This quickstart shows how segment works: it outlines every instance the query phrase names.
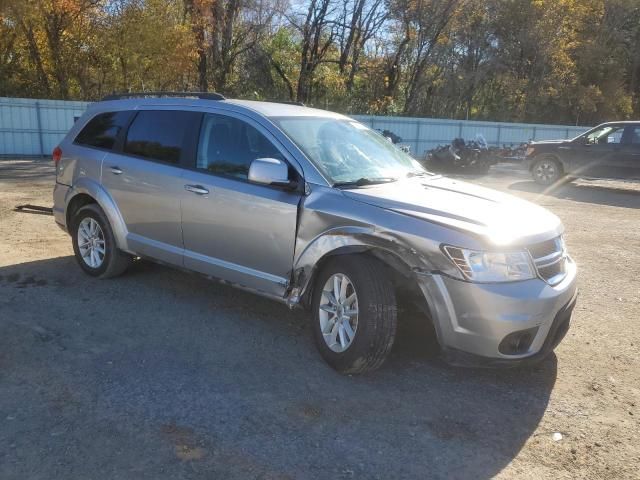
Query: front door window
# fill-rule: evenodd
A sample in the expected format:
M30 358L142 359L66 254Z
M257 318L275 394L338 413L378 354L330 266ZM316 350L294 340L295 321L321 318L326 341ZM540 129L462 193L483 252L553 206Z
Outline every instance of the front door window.
M217 114L206 114L202 123L199 142L196 167L202 170L235 178L247 180L249 168L252 161L258 158L271 158L284 159L278 150L266 137L250 124L236 118Z
M596 144L600 145L613 144L619 144L621 143L624 130L624 127L616 126L604 126L588 134L586 138L586 143L594 145Z

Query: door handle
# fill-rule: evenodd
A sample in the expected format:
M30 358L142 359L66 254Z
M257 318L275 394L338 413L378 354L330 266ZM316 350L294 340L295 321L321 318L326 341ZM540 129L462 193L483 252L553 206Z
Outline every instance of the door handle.
M111 172L116 175L119 175L123 173L123 170L116 166L111 166L113 167L110 167Z
M200 185L185 185L184 187L187 191L200 195L205 195L209 193L209 190Z

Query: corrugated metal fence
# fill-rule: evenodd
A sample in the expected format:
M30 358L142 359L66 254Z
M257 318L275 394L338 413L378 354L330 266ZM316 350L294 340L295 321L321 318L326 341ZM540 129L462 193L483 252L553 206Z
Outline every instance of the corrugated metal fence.
M0 155L27 156L50 155L53 149L64 136L74 123L74 119L80 116L88 106L89 102L25 99L0 97Z
M490 146L512 146L535 140L565 139L576 137L590 127L550 125L495 122L450 120L422 118L355 115L353 117L372 128L381 131L388 130L402 138L400 144L410 146L412 153L417 156L422 156L425 152L439 145L450 143L453 138L462 138L466 140L473 140L477 134L482 134Z
M531 140L571 138L585 131L588 127L524 124L449 120L421 118L354 115L353 117L377 130L388 130L402 138L401 144L410 146L413 155L422 156L425 151L441 144L447 144L454 138L474 139L477 133L481 133L491 145L516 145ZM26 99L0 97L0 156L16 156L49 155L53 149L88 106L89 102Z

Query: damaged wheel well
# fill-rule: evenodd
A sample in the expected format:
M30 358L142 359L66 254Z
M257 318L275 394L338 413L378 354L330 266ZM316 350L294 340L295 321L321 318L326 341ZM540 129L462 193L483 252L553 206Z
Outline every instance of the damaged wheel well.
M424 314L431 323L431 315L430 308L418 285L415 272L399 256L380 248L364 246L349 246L334 250L322 257L314 267L305 292L301 301L302 307L309 309L317 277L329 260L340 255L360 255L369 257L379 262L383 265L385 272L391 280L395 288L398 301L398 306L401 311L418 312Z

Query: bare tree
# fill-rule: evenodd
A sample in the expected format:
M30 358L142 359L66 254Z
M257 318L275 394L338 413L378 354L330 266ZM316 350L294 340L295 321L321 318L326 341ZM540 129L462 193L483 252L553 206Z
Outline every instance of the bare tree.
M205 3L201 0L184 0L185 4L185 13L190 22L196 48L198 79L198 86L200 91L206 92L208 89L208 75L207 46L205 40L205 26L206 22L205 9Z
M270 11L264 7L264 2L260 0L255 1L249 0L215 0L211 9L212 13L210 31L211 43L210 50L214 84L216 89L223 92L227 90L229 78L240 56L253 50L269 27L274 10Z
M296 99L301 102L308 102L311 97L314 73L336 40L336 16L337 6L333 0L311 0L309 6L304 15L304 22L300 25L292 16L287 16L290 22L301 33L301 46L300 69L297 86Z
M356 75L359 69L360 58L368 41L376 35L387 19L388 13L384 6L383 0L343 0L343 15L345 22L341 26L338 36L340 40L340 53L338 64L340 73L347 76L346 83L346 88L349 93L352 89Z
M415 110L416 102L423 84L424 74L431 61L439 41L451 20L460 0L420 0L404 6L413 15L404 17L409 21L408 30L413 32L413 46L408 65L405 92L405 98L404 113L411 113Z

